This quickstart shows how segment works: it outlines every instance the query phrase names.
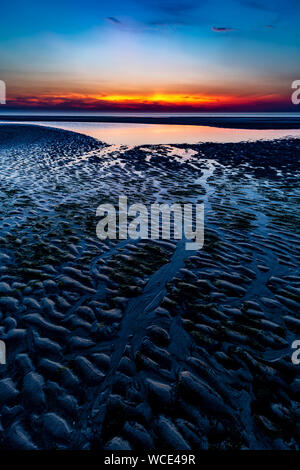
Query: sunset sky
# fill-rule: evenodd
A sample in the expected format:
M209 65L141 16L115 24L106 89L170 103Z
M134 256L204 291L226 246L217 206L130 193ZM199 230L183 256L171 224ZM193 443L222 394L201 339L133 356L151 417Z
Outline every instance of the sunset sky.
M300 0L196 0L54 0L50 2L1 0L0 59L0 80L7 82L7 108L62 109L102 110L177 111L298 111L291 103L291 82L300 78Z

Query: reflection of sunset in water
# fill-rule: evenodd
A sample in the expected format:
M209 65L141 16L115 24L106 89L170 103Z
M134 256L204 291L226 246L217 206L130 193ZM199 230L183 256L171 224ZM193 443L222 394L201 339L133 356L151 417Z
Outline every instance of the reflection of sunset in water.
M68 122L42 122L44 123L33 122L36 124L65 129L85 134L93 137L110 144L138 145L149 144L187 143L208 142L236 142L263 139L273 139L286 137L288 136L300 138L300 129L296 130L268 130L228 129L205 126L181 125L153 124L102 123Z

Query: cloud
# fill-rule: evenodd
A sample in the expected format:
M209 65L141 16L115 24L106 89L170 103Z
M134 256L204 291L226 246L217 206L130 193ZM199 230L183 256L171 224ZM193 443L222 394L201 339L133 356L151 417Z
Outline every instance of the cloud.
M122 24L122 22L116 18L114 17L106 17L105 19L110 22L116 24L120 24L118 25Z
M267 5L264 3L259 2L254 0L242 0L241 3L249 8L256 9L254 10L259 10L265 12L271 12L275 11L273 7L274 6Z
M219 32L222 33L227 32L231 32L235 29L228 27L212 27L211 30L215 32Z
M207 0L145 0L152 11L152 18L147 20L139 19L129 21L126 19L122 21L115 17L106 17L105 20L125 30L136 32L154 32L166 28L170 28L178 26L188 26L196 23L199 24L199 19L195 19L195 10L199 9L199 4Z
M164 23L169 25L176 24L192 24L196 22L195 15L198 16L199 8L208 0L146 0L151 10L152 10L153 16L159 18L158 23Z
M220 99L216 99L208 102L190 103L184 103L153 101L130 102L126 101L109 102L105 100L105 96L101 99L95 99L91 96L86 96L77 94L64 96L62 95L43 95L17 96L10 98L7 104L7 109L61 110L122 111L151 111L155 112L164 111L188 111L195 110L238 111L269 111L280 110L285 111L290 110L293 105L282 96L275 94L264 95L254 94L238 95L234 96L228 95L220 96Z
M165 3L160 5L161 10L165 12L166 13L173 15L182 15L183 13L190 12L195 9L197 8L197 1L196 3L192 1L173 1L169 2L165 2Z
M186 12L190 12L198 7L199 2L192 0L163 0L165 1L157 0L150 0L150 5L158 11L162 11L167 14L176 16L181 15Z
M172 19L163 19L161 20L157 19L159 20L150 21L146 23L147 26L160 29L163 28L171 28L179 26L188 26L194 23L192 21L188 21Z

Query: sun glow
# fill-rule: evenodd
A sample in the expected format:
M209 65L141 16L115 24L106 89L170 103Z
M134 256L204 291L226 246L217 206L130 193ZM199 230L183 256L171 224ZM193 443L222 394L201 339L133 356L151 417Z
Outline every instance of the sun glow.
M100 101L135 104L160 104L158 103L167 104L176 104L180 105L185 104L194 104L215 103L219 101L221 97L214 96L179 94L160 93L156 93L151 95L127 95L123 94L113 95L100 95L90 96L93 98Z
M108 92L99 94L94 92L85 93L79 92L41 93L37 96L23 95L23 98L9 96L11 105L38 107L49 107L84 108L92 110L105 109L142 109L144 110L157 108L158 109L198 109L212 110L223 106L225 109L236 106L250 105L259 101L265 103L272 102L280 97L273 94L267 95L245 95L220 94L188 93L166 93L162 92L148 93L129 93L117 94Z

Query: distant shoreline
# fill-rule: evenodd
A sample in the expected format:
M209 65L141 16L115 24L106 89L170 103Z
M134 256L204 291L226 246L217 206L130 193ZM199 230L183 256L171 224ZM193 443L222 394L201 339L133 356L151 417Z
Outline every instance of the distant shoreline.
M268 117L249 116L245 117L239 116L235 117L229 116L216 117L198 116L168 116L164 117L128 116L56 116L34 115L0 115L0 121L19 122L79 122L102 123L117 123L140 124L157 124L180 125L208 126L212 127L261 130L274 129L300 129L300 117Z

